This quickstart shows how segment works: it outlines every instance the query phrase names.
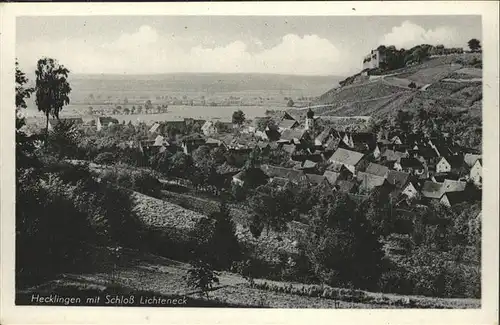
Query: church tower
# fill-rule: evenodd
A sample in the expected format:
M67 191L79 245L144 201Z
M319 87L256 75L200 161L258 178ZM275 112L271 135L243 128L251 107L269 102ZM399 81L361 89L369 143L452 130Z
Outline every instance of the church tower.
M313 131L314 129L314 112L309 108L307 113L306 116L305 129L308 130Z

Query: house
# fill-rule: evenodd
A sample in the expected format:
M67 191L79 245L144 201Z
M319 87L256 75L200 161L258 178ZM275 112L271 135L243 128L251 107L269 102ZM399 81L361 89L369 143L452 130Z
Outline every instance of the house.
M383 185L386 181L386 179L387 178L363 172L358 172L357 176L357 180L360 182L359 189L363 191L370 191L374 189L375 187L379 187Z
M375 159L379 159L381 155L381 152L380 147L378 143L375 143L372 151L373 156Z
M159 131L160 125L159 123L154 123L150 129L149 130L150 133L155 133Z
M357 152L348 150L340 148L335 151L335 153L327 160L331 163L344 166L354 174L355 174L358 169L362 163L364 156L362 153Z
M153 144L151 145L156 146L163 146L165 144L169 145L168 143L162 135L158 135L155 139Z
M442 190L444 193L457 192L462 192L465 190L467 183L463 181L460 181L445 179L443 183Z
M424 166L423 165L418 159L414 158L401 158L400 160L395 162L394 165L394 169L398 171L403 171L410 174L419 176L424 174L425 170Z
M482 183L482 159L480 158L476 160L470 171L469 176L472 181L477 185L481 185Z
M268 142L269 138L266 132L264 131L256 130L254 134L255 137Z
M408 157L408 154L407 154L403 152L395 151L391 149L387 149L382 152L381 157L382 160L393 162L399 161L401 158Z
M403 143L401 139L398 135L394 136L390 139L390 141L393 145L394 144L398 145L402 145Z
M328 188L332 188L331 187L328 181L325 176L321 175L313 174L306 174L307 179L309 183L309 185L314 186L324 185L328 187Z
M420 197L419 196L419 189L421 184L415 181L410 181L404 187L401 192L401 194L405 195L408 199L412 199Z
M325 171L323 175L327 180L330 184L330 185L334 186L336 184L337 180L340 180L341 173L340 172L328 171L329 170Z
M464 161L462 156L448 156L446 157L442 156L436 165L436 173L444 173L453 172L458 173L460 169L463 165L463 161Z
M281 135L279 140L277 141L280 143L287 143L300 144L305 141L307 141L310 139L308 130L300 130L296 129L294 130L288 129L290 130L285 130Z
M217 118L213 120L216 130L217 133L223 133L228 131L232 131L235 128L237 128L237 125L233 123L231 119L225 119Z
M224 146L224 143L220 140L212 138L207 138L205 144L211 148L220 147L220 146Z
M466 201L468 200L468 198L465 192L450 192L448 193L444 193L440 199L440 203L448 207L451 207Z
M354 193L356 190L356 183L355 181L347 180L340 180L336 182L335 188L336 190L343 193Z
M422 197L429 199L440 199L443 193L443 184L441 183L437 183L430 181L425 181L422 186L421 191Z
M103 128L108 127L114 124L118 124L120 122L116 119L111 117L98 117L96 120L96 126L98 131L99 131Z
M280 119L281 120L296 120L296 118L295 118L287 112L286 111L284 112L283 113Z
M374 175L385 178L388 174L389 172L389 168L386 166L381 165L374 163L369 163L369 164L365 171L366 173Z
M471 168L473 167L477 160L481 158L481 155L478 154L466 153L464 157L464 161L467 166Z
M259 141L258 141L256 145L263 153L267 153L271 150L270 148L270 144L269 142Z
M279 133L283 133L286 130L291 130L297 128L300 124L295 120L283 119L285 120L280 121L277 126L278 130Z
M389 170L386 177L388 182L397 188L402 189L406 186L408 182L410 177L410 174L405 172L392 170Z
M183 138L181 142L181 145L185 154L189 154L194 150L205 143L206 141L204 137L197 133L195 133L190 135Z
M413 149L409 150L409 157L418 158L421 162L425 162L429 165L435 165L438 161L439 156L437 154L435 150L434 150L430 147L423 146L419 146L417 149Z
M215 126L215 123L211 121L207 121L202 125L201 129L203 133L205 136L209 136L213 135L217 133L217 130Z
M186 126L186 122L184 118L178 117L170 117L169 119L161 122L161 123L164 127L165 128L181 130L185 128Z
M317 147L321 147L326 146L327 141L330 139L331 131L332 133L332 129L331 127L327 127L315 138L314 143L314 145Z
M262 171L268 176L271 181L275 178L282 178L287 179L291 182L298 184L306 184L308 181L306 175L303 171L287 168L275 166L265 164L261 166Z
M282 147L282 149L286 152L290 154L294 154L294 153L296 150L296 146L293 144L284 144Z
M434 173L430 178L432 181L440 183L444 183L445 179L458 181L460 178L458 174L450 173Z
M250 169L246 169L239 172L232 177L232 183L241 186L245 185L251 187L257 187L266 184L267 180L267 175L259 168L252 168Z
M305 160L302 164L300 168L301 169L305 171L312 171L316 169L317 165L317 163L310 160Z

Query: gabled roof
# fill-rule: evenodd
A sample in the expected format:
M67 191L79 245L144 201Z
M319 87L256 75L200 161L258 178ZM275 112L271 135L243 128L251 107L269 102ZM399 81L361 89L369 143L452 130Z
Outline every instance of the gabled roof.
M305 173L299 170L295 170L293 169L275 166L267 165L267 164L261 166L262 171L269 177L278 177L296 181L303 179L305 177Z
M150 133L154 133L159 130L160 124L158 123L154 123L152 127L149 130Z
M277 177L273 177L270 183L274 185L281 186L286 186L289 182L289 180L285 178Z
M442 192L443 186L443 184L430 181L425 181L421 190L421 193L423 197L437 199L441 198L443 191Z
M348 149L338 148L330 158L329 161L331 162L349 165L354 165L358 164L361 159L363 158L364 154L358 152L347 150Z
M264 183L267 176L260 168L253 168L251 169L246 169L239 172L235 175L234 174L233 178L238 179L244 181L248 179L248 180L256 182L256 181L260 180L264 180Z
M465 190L467 183L462 181L453 180L445 179L443 183L443 187L442 188L443 192L447 193L452 192L461 192Z
M360 180L361 182L361 186L368 189L372 189L376 187L381 186L383 185L385 181L385 177L382 177L375 175L363 172L358 172L357 178L359 182Z
M442 159L444 158L450 165L454 169L462 167L464 163L464 157L460 155L454 155L456 156L451 155L450 156L446 156L442 157Z
M295 152L296 148L294 144L284 144L282 147L283 150L291 154L293 154Z
M338 138L331 138L327 141L326 145L325 150L332 151L337 149L339 145L340 141L340 139Z
M390 161L399 161L401 158L406 157L406 154L402 152L396 151L390 149L386 149L381 155L383 157L387 160Z
M257 141L257 146L261 149L269 148L270 146L269 142L267 142L259 141L258 143Z
M325 181L326 181L326 177L322 175L312 174L306 174L306 176L310 184L311 183L313 185L318 185Z
M456 181L461 177L457 174L451 173L437 173L432 176L432 177L436 182L443 183L446 179L450 180L454 180Z
M385 166L374 163L370 163L366 169L365 173L371 174L382 177L386 177L389 172L389 168Z
M318 143L324 144L325 140L327 140L332 130L332 128L330 127L326 127L315 139L315 141L320 142Z
M401 158L400 160L400 164L402 168L415 168L422 169L423 167L422 163L417 159L415 158Z
M481 155L476 154L466 153L464 157L464 161L467 165L467 166L471 167L474 165L477 160L481 158Z
M280 137L280 140L286 140L291 141L295 139L300 140L301 140L307 132L306 130L295 130L287 129L289 130L284 130Z
M376 141L376 135L372 133L366 132L356 132L351 134L352 139L355 144L358 143L375 143Z
M192 133L194 134L190 134L183 137L182 140L183 142L192 141L205 141L205 137L198 133Z
M468 197L466 193L462 192L448 192L450 193L446 193L442 196L446 196L447 199L451 206L461 203L468 200Z
M315 168L317 165L317 163L310 160L305 160L303 164L302 163L302 168Z
M403 188L406 184L407 183L410 176L410 174L409 173L392 170L390 170L387 175L387 181L391 184L395 186L397 188Z
M206 143L207 144L211 144L220 145L218 146L222 145L222 141L221 141L217 139L211 138L207 138Z
M438 156L435 150L434 150L430 147L421 146L416 150L416 154L426 159L437 158Z
M284 112L283 113L281 117L282 120L297 120L294 117L287 112L286 111Z
M291 129L297 126L298 126L298 122L294 120L291 120L285 119L279 122L281 123L278 124L278 128L289 129Z
M335 185L340 175L340 173L332 171L327 171L329 170L325 171L323 175L328 181L331 185Z
M155 139L153 145L154 146L160 146L164 144L164 137L160 135L158 135Z
M341 192L346 193L350 193L354 188L356 184L354 183L356 182L345 180L338 180L336 184L336 188Z

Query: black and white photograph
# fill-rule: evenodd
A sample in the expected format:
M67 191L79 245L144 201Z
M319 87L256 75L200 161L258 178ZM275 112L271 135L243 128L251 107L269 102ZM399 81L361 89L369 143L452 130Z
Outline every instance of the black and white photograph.
M481 14L412 15L411 10L393 15L161 15L31 15L15 17L15 157L14 222L15 232L14 297L16 306L59 307L159 307L329 309L481 309L483 305L482 233L484 217L496 217L483 205L486 178L497 183L485 168L484 119L486 107L483 95L484 26Z

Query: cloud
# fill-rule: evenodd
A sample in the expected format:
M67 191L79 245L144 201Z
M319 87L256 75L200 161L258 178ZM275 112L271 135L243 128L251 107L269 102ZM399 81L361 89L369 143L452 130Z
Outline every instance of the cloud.
M31 69L40 57L49 56L57 59L74 73L167 73L176 72L269 73L319 75L348 73L351 68L358 63L347 52L326 39L314 34L301 36L293 34L284 35L278 44L266 48L261 39L235 40L226 44L217 44L213 42L194 43L193 39L183 38L168 34L162 35L150 26L144 25L132 33L124 33L114 40L101 45L90 39L69 38L60 40L37 39L31 42L17 44L17 55L21 65Z
M422 44L438 45L441 44L450 47L459 47L463 46L460 36L456 28L448 26L442 26L435 29L425 29L422 27L409 21L405 21L399 26L393 27L391 31L383 36L380 40L380 44L387 45L393 45L397 47L410 48L417 45Z

